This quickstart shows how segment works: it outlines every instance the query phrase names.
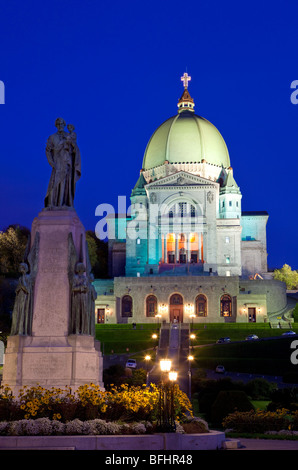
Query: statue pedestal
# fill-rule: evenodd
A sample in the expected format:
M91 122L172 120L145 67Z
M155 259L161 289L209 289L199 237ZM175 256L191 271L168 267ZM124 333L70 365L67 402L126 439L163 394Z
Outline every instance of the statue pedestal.
M86 265L86 251L85 230L74 209L66 210L43 210L32 223L31 238L33 244L37 231L39 235L38 268L34 289L34 302L32 324L32 332L30 336L15 335L8 338L8 343L5 355L5 362L3 370L3 383L13 389L14 395L18 394L19 389L24 385L31 386L38 384L46 388L71 386L74 391L81 385L92 383L99 385L103 388L102 377L102 355L93 336L70 334L71 290L69 280L69 234L71 233L75 248L79 258Z

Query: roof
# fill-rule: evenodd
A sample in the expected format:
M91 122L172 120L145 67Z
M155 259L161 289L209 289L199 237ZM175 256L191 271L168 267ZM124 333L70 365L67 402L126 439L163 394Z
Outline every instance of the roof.
M242 211L242 216L269 216L268 212L266 211Z
M199 163L204 159L207 163L226 168L230 168L230 160L228 150L224 140L217 128L210 122L206 119L196 114L191 110L187 109L168 119L161 124L152 135L145 150L142 168L147 170L163 164L167 161L170 163Z

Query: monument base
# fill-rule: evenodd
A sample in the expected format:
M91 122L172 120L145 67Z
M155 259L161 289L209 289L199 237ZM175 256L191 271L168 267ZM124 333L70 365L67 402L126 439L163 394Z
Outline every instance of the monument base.
M98 347L100 343L94 340L93 336L81 335L71 335L67 336L54 337L32 336L9 336L7 347L5 354L5 363L3 371L3 385L9 386L12 390L16 398L21 388L25 386L29 387L39 385L48 389L55 387L63 388L67 386L71 387L73 392L77 390L79 386L91 383L97 385L104 391L102 379L103 363L102 355Z

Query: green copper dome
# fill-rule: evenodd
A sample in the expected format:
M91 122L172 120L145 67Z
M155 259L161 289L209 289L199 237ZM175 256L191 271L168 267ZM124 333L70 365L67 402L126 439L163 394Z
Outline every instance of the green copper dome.
M142 169L147 170L163 164L166 160L170 163L198 163L205 159L207 163L230 168L230 160L228 150L224 140L220 133L215 126L205 119L195 114L192 109L180 109L177 115L170 118L160 125L154 133L149 141L144 155Z

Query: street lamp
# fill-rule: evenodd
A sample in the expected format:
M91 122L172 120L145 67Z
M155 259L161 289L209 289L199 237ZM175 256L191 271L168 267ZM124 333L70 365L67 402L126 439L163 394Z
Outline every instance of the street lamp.
M190 355L188 357L188 370L189 386L189 400L191 397L191 371L190 367L191 363L194 359L194 356Z
M148 370L148 364L151 359L151 356L150 355L146 355L145 358L147 366L147 372Z
M193 332L193 319L197 316L193 313L192 313L189 315L192 320L192 325L191 329Z
M148 381L149 375L148 366L150 359L151 361L151 357L150 355L146 355L145 357L146 365L146 385L148 385Z
M167 359L162 359L164 360L160 360L160 368L162 372L169 372L171 369L171 360Z
M155 316L156 319L157 317L158 329L160 329L160 320L162 316L161 313L157 313Z
M175 419L175 414L174 399L174 395L175 383L177 380L178 373L175 371L171 371L169 372L170 390L170 413L169 422L170 430L174 431L176 430Z
M152 338L154 341L154 350L158 349L157 348L158 340L157 342L158 338L158 335L155 333L152 334Z
M162 359L160 362L161 377L161 381L159 385L159 427L160 431L165 432L175 432L175 426L173 398L173 383L176 378L177 380L177 373L171 370L172 361L168 359ZM167 380L165 380L166 376L166 373L168 373Z
M169 379L171 382L175 382L177 379L178 373L174 371L170 371L169 374Z

